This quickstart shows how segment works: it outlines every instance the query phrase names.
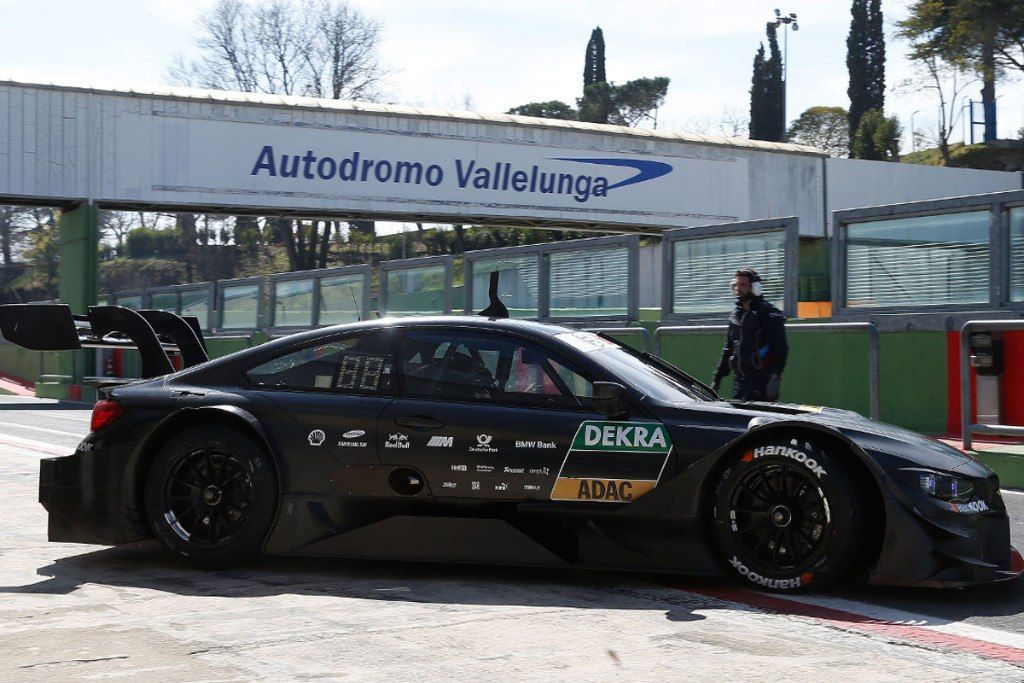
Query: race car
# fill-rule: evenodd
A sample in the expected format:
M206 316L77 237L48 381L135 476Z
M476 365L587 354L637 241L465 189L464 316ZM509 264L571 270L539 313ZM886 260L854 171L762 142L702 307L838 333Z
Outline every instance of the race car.
M0 330L7 339L34 349L132 346L142 353L144 379L100 380L90 433L70 456L41 460L39 489L51 541L118 545L156 537L172 552L201 567L225 567L264 554L598 568L736 577L741 582L773 591L796 591L848 582L956 586L1015 578L1024 568L1021 556L1010 544L1008 519L996 475L981 463L939 441L841 409L729 401L670 363L592 332L509 318L498 301L481 315L371 320L306 331L210 361L197 324L168 313L96 306L82 317L59 305L0 306ZM181 353L187 367L174 373L168 354Z

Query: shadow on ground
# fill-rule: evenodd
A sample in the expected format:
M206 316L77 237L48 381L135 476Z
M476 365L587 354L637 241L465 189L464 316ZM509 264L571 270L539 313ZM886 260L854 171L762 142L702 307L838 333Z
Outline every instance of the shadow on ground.
M241 569L206 571L190 567L169 555L155 542L109 548L60 559L36 571L46 579L29 585L0 587L0 594L69 594L86 583L161 591L189 597L205 596L251 598L285 595L318 595L327 598L348 598L434 604L665 610L668 620L691 621L705 618L693 610L715 609L721 603L686 591L724 586L719 580L579 570L497 567L442 564L311 558L267 558ZM945 590L881 587L858 587L833 591L833 596L904 610L929 617L927 622L937 624L979 617L1010 617L1012 631L1024 632L1024 580L965 589Z
M155 590L190 597L223 597L256 598L285 595L318 595L327 598L348 598L417 603L613 609L644 609L665 610L667 620L692 621L706 618L691 610L707 607L707 599L646 581L646 577L596 571L498 567L322 558L266 558L240 569L213 571L193 568L170 556L155 541L130 546L114 547L60 559L36 571L45 580L22 586L0 586L0 594L69 594L85 584Z

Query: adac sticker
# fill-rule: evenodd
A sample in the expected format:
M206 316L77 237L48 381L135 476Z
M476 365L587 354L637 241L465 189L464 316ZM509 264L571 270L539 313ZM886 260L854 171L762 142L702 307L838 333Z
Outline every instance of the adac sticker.
M606 421L585 421L579 425L550 494L551 500L592 501L618 503L630 503L655 488L673 447L668 429L658 422Z

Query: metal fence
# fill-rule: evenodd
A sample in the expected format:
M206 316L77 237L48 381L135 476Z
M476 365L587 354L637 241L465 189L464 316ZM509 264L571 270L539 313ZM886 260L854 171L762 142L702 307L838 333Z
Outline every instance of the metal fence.
M379 295L376 308L385 316L439 315L457 312L473 313L486 307L489 276L494 270L500 271L500 295L514 317L575 324L621 324L638 321L640 296L639 235L593 238L469 252L462 255L462 268L456 268L456 258L451 255L384 261L377 268ZM374 269L362 265L117 292L107 297L110 303L135 309L156 308L199 317L205 329L216 334L260 330L275 336L292 331L368 318L372 310ZM782 239L780 267L792 270L793 278L773 286L784 302L795 301L795 218L692 229L696 240L756 239L761 235ZM666 233L667 251L682 243L692 244L682 230ZM738 257L729 266L751 263L749 249L730 252ZM712 285L728 298L728 278ZM675 262L670 254L668 272Z
M742 267L753 267L764 279L765 297L790 316L796 316L799 260L799 223L795 216L680 229L664 232L662 242L662 321L684 323L726 315L734 306L735 297L731 293L729 285L736 270Z
M215 283L210 282L152 288L139 293L139 307L163 310L182 315L196 316L204 330L209 330L215 325L213 320ZM124 293L119 293L111 298L113 303ZM118 303L115 305L125 305L125 303Z
M263 307L265 279L261 277L252 277L226 280L216 282L217 322L216 329L230 331L260 329L263 325Z
M351 322L368 318L369 312L369 293L371 285L371 268L368 264L270 275L269 280L269 318L268 325L272 334L280 330L301 329Z
M639 319L639 237L634 235L555 242L516 247L473 251L464 254L464 312L469 313L486 308L489 275L494 270L500 271L499 292L512 317L529 318L547 321L596 321L603 320L626 321Z
M380 263L380 310L383 315L397 316L439 315L451 313L453 309L452 300L454 257L448 255L387 261Z
M832 242L833 315L848 316L900 313L904 324L913 318L916 328L951 329L964 316L1024 314L1024 191L1014 191L840 211L833 213L836 235ZM936 318L929 325L927 317Z

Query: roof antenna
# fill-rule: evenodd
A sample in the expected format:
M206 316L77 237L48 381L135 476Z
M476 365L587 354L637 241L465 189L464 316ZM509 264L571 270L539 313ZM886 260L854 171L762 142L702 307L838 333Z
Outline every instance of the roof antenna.
M498 286L500 271L491 271L488 294L490 303L485 309L479 312L479 315L491 318L509 318L509 312L506 306L502 303L498 297Z
M361 316L360 307L354 292L354 288L352 284L353 283L349 283L350 294L352 298L354 306L354 310L357 317L357 321L361 322Z

